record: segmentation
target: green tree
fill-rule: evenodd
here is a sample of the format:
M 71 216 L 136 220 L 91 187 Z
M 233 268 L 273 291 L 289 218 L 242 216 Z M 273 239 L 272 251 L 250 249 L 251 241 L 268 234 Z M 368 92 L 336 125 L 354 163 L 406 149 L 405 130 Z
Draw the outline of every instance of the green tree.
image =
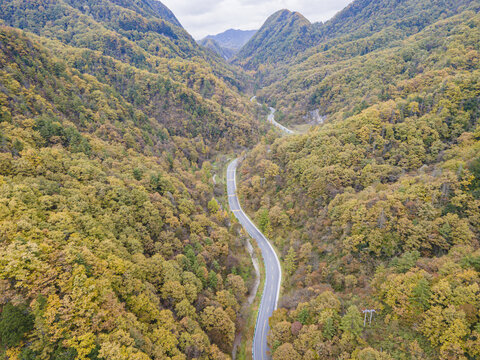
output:
M 306 307 L 305 307 L 301 309 L 297 316 L 297 320 L 303 325 L 306 325 L 309 321 L 310 316 L 310 312 L 308 308 Z
M 143 172 L 142 170 L 138 168 L 134 168 L 132 172 L 133 174 L 134 179 L 138 181 L 140 181 L 143 177 Z
M 34 325 L 34 319 L 25 306 L 21 305 L 16 306 L 8 302 L 3 308 L 0 317 L 0 342 L 4 347 L 8 348 L 16 346 L 24 339 L 26 334 L 32 330 Z
M 431 295 L 430 284 L 425 278 L 421 278 L 418 283 L 414 288 L 412 292 L 412 296 L 410 300 L 417 308 L 417 313 L 421 313 L 429 307 L 429 302 Z
M 286 256 L 285 257 L 285 267 L 287 274 L 291 275 L 295 272 L 297 265 L 297 259 L 296 252 L 293 247 L 290 247 Z
M 207 206 L 210 213 L 213 214 L 217 213 L 219 211 L 220 207 L 216 199 L 214 198 L 212 198 L 208 203 L 208 205 Z
M 324 327 L 323 325 L 323 330 L 322 334 L 328 339 L 331 339 L 335 336 L 336 332 L 335 322 L 333 318 L 334 317 L 328 317 L 325 322 Z
M 218 281 L 217 274 L 212 270 L 211 270 L 208 275 L 208 286 L 212 289 L 217 289 Z
M 471 183 L 471 188 L 475 196 L 475 197 L 480 199 L 480 156 L 470 163 L 472 164 L 469 165 L 469 169 L 473 176 L 473 179 Z
M 258 212 L 258 219 L 259 229 L 264 233 L 268 235 L 270 233 L 271 229 L 269 214 L 269 213 L 268 209 L 264 209 Z
M 345 333 L 353 335 L 354 337 L 358 337 L 362 332 L 363 324 L 362 314 L 355 305 L 351 305 L 347 310 L 345 314 L 342 318 L 340 324 L 340 329 Z

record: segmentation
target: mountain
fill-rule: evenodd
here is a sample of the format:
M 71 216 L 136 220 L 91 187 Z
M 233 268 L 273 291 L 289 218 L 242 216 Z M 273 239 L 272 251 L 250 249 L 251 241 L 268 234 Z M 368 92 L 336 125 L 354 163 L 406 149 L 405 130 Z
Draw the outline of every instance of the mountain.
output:
M 202 46 L 209 49 L 226 60 L 228 60 L 234 56 L 235 54 L 235 50 L 224 47 L 221 46 L 218 42 L 213 39 L 209 38 L 210 39 L 204 39 L 199 41 L 198 43 Z
M 477 359 L 480 355 L 480 8 L 478 0 L 356 0 L 328 22 L 312 24 L 300 14 L 284 10 L 273 14 L 230 63 L 195 42 L 165 5 L 153 0 L 4 0 L 0 2 L 0 358 L 30 360 L 230 359 L 236 336 L 251 333 L 254 323 L 245 301 L 257 284 L 245 234 L 228 210 L 224 185 L 218 175 L 233 154 L 243 154 L 236 178 L 241 205 L 278 250 L 283 272 L 281 299 L 269 322 L 268 345 L 272 360 L 295 359 L 441 359 Z M 326 120 L 308 131 L 282 137 L 261 118 L 268 114 L 267 104 L 277 108 L 278 122 L 301 123 L 310 111 Z M 248 357 L 250 339 L 243 339 L 238 358 Z M 253 86 L 262 108 L 249 101 Z M 221 46 L 215 39 L 206 39 L 214 50 Z
M 132 9 L 139 13 L 138 7 L 145 8 L 151 8 L 159 18 L 161 18 L 179 27 L 183 27 L 175 16 L 173 12 L 159 1 L 157 0 L 143 0 L 145 1 L 134 2 L 118 1 L 117 3 L 122 6 L 136 6 Z
M 224 131 L 236 132 L 243 131 L 251 132 L 252 124 L 243 114 L 250 106 L 247 98 L 242 98 L 238 91 L 246 79 L 233 68 L 201 48 L 185 30 L 159 17 L 157 8 L 162 9 L 161 4 L 151 8 L 148 1 L 128 2 L 101 0 L 95 2 L 57 1 L 45 3 L 40 11 L 36 3 L 28 1 L 21 4 L 14 1 L 5 1 L 0 4 L 1 16 L 6 25 L 20 28 L 51 40 L 49 46 L 70 61 L 71 66 L 91 75 L 111 86 L 138 108 L 146 111 L 147 116 L 168 127 L 171 133 L 186 136 L 202 135 L 207 141 L 224 138 Z M 158 91 L 159 87 L 176 99 L 172 103 Z M 141 88 L 139 79 L 152 83 L 147 90 Z M 247 122 L 243 125 L 232 127 L 229 121 Z M 131 67 L 129 71 L 117 71 L 115 69 Z M 212 123 L 206 118 L 217 118 Z
M 359 91 L 355 101 L 344 101 L 330 85 L 331 77 L 336 73 L 344 72 L 346 64 L 342 62 L 352 59 L 360 59 L 370 53 L 404 45 L 400 41 L 421 31 L 426 27 L 443 18 L 447 18 L 471 8 L 475 12 L 478 4 L 470 0 L 433 2 L 407 0 L 399 2 L 383 1 L 363 1 L 355 1 L 329 21 L 323 24 L 314 24 L 315 45 L 293 57 L 288 57 L 283 61 L 279 60 L 275 65 L 267 64 L 256 75 L 258 86 L 263 89 L 257 94 L 260 99 L 271 104 L 276 104 L 277 108 L 286 115 L 286 121 L 300 124 L 311 111 L 319 111 L 321 115 L 331 116 L 335 113 L 339 114 L 340 107 L 351 106 L 344 111 L 353 111 L 353 108 L 364 101 L 368 104 L 373 94 Z M 386 86 L 388 80 L 384 79 L 377 89 Z M 260 52 L 254 57 L 263 57 L 264 53 Z
M 261 64 L 256 81 L 274 81 L 273 85 L 259 91 L 257 98 L 279 108 L 288 121 L 304 122 L 301 109 L 318 109 L 328 117 L 324 123 L 298 135 L 280 137 L 268 136 L 249 153 L 238 170 L 239 195 L 243 207 L 278 249 L 284 275 L 281 303 L 270 319 L 271 330 L 268 340 L 273 360 L 288 359 L 476 359 L 480 348 L 480 230 L 480 4 L 476 1 L 356 1 L 329 23 L 314 26 L 319 35 L 318 44 L 276 66 Z
M 214 199 L 214 192 L 222 195 L 223 188 L 212 184 L 212 161 L 219 152 L 228 152 L 258 143 L 260 131 L 251 102 L 238 90 L 248 84 L 249 78 L 237 69 L 198 46 L 167 8 L 157 1 L 87 0 L 27 1 L 0 2 L 0 358 L 16 359 L 229 359 L 235 335 L 242 327 L 241 310 L 249 286 L 253 284 L 252 262 L 244 245 L 244 237 L 234 230 L 229 216 Z
M 251 38 L 256 32 L 256 30 L 239 30 L 231 29 L 216 35 L 210 35 L 199 41 L 199 44 L 203 46 L 208 48 L 227 60 L 233 57 Z
M 281 10 L 269 17 L 261 28 L 246 44 L 239 52 L 236 57 L 235 62 L 247 69 L 255 69 L 262 65 L 271 64 L 291 58 L 315 44 L 315 33 L 314 28 L 310 22 L 304 16 L 297 12 L 292 12 L 288 10 Z
M 393 1 L 355 0 L 326 23 L 319 23 L 315 24 L 317 31 L 319 31 L 323 39 L 351 35 L 351 39 L 365 37 L 383 30 L 387 28 L 393 28 L 399 31 L 403 36 L 412 34 L 421 30 L 432 23 L 442 18 L 448 17 L 463 11 L 472 1 L 466 0 L 417 1 L 412 0 Z

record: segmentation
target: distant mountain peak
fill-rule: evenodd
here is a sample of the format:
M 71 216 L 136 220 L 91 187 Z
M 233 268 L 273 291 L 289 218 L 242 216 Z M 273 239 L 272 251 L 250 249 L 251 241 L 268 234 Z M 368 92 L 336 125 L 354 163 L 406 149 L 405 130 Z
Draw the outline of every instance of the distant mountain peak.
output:
M 231 29 L 228 29 L 223 32 L 216 35 L 208 35 L 207 38 L 212 37 L 223 35 L 235 34 L 244 33 L 254 33 L 258 30 L 246 30 L 230 28 Z
M 240 51 L 237 56 L 237 61 L 247 68 L 251 69 L 255 69 L 261 64 L 270 63 L 279 58 L 289 58 L 313 45 L 314 41 L 314 30 L 310 21 L 299 12 L 293 12 L 287 9 L 283 9 L 276 12 L 269 17 L 261 28 Z
M 217 35 L 209 35 L 197 43 L 212 50 L 218 54 L 226 59 L 229 59 L 235 55 L 251 38 L 258 30 L 247 30 L 229 29 Z
M 212 39 L 216 41 L 219 45 L 228 49 L 234 50 L 238 50 L 242 48 L 251 38 L 258 30 L 247 30 L 229 29 L 221 33 L 214 35 L 209 35 L 202 40 L 208 39 Z
M 266 20 L 265 24 L 269 23 L 269 21 L 274 21 L 281 22 L 287 20 L 291 20 L 304 22 L 306 24 L 311 24 L 311 23 L 304 15 L 299 12 L 295 11 L 291 11 L 287 9 L 283 9 L 278 11 L 273 14 Z
M 304 15 L 299 12 L 295 11 L 292 11 L 288 9 L 281 9 L 274 13 L 271 17 L 277 15 L 281 14 L 282 15 L 291 16 L 295 17 L 302 18 L 308 21 Z

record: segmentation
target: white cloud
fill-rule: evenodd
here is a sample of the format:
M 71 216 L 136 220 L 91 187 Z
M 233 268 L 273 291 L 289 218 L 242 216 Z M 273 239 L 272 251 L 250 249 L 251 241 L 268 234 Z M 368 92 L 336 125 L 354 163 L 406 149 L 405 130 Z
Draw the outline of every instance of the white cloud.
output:
M 212 34 L 216 34 L 231 28 L 242 29 L 247 30 L 260 28 L 268 16 L 281 9 L 285 8 L 293 11 L 297 11 L 313 22 L 328 20 L 353 0 L 161 0 L 165 5 L 171 9 L 185 28 L 197 39 L 202 38 L 207 35 Z

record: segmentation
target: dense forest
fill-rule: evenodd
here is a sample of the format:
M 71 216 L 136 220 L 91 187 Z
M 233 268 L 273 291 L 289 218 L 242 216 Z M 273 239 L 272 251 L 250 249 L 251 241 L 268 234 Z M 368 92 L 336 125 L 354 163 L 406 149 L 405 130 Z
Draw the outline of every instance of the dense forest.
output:
M 0 7 L 0 205 L 0 359 L 229 359 L 236 333 L 241 326 L 240 309 L 252 280 L 251 260 L 245 248 L 245 239 L 233 230 L 229 214 L 214 199 L 210 159 L 218 152 L 256 143 L 260 130 L 254 119 L 253 107 L 239 89 L 249 83 L 246 75 L 198 46 L 169 11 L 156 1 L 2 1 Z
M 391 47 L 356 56 L 347 50 L 342 61 L 331 61 L 326 76 L 320 67 L 312 67 L 309 73 L 322 79 L 323 87 L 315 97 L 332 112 L 325 124 L 314 128 L 305 134 L 280 138 L 268 136 L 248 155 L 241 168 L 241 195 L 244 206 L 281 252 L 285 276 L 281 306 L 272 317 L 269 341 L 274 359 L 475 359 L 480 357 L 480 155 L 480 17 L 477 4 L 474 9 L 438 21 Z M 371 322 L 368 314 L 365 327 L 363 309 L 377 310 Z
M 31 360 L 230 359 L 236 336 L 247 330 L 244 304 L 255 283 L 253 265 L 246 247 L 246 235 L 219 199 L 226 191 L 213 180 L 216 157 L 244 153 L 238 180 L 241 204 L 279 251 L 284 274 L 280 304 L 270 320 L 269 346 L 274 360 L 344 359 L 349 360 L 480 359 L 480 4 L 475 0 L 356 0 L 326 23 L 312 23 L 299 13 L 283 10 L 273 14 L 229 63 L 214 41 L 206 48 L 197 44 L 170 10 L 155 0 L 5 0 L 0 2 L 0 360 Z M 277 119 L 287 125 L 311 122 L 308 115 L 315 112 L 323 121 L 303 133 L 283 137 L 261 119 L 269 112 L 250 101 L 252 88 L 261 103 L 278 108 Z M 376 312 L 365 316 L 366 308 Z
M 363 65 L 366 59 L 375 57 L 379 50 L 384 49 L 386 53 L 401 52 L 405 44 L 403 40 L 418 33 L 433 23 L 460 13 L 468 9 L 477 12 L 479 7 L 478 1 L 468 0 L 446 0 L 438 1 L 424 0 L 380 1 L 363 0 L 355 1 L 329 21 L 322 24 L 318 23 L 308 26 L 309 41 L 305 39 L 300 28 L 295 31 L 302 40 L 296 38 L 292 41 L 287 36 L 279 36 L 276 40 L 282 51 L 263 50 L 263 41 L 256 45 L 257 51 L 250 59 L 239 58 L 239 62 L 248 66 L 258 58 L 262 60 L 255 75 L 257 79 L 257 87 L 261 89 L 256 95 L 262 101 L 276 107 L 279 112 L 286 114 L 286 121 L 292 123 L 302 123 L 310 111 L 319 111 L 321 116 L 333 117 L 375 104 L 381 96 L 388 96 L 388 86 L 397 79 L 391 78 L 392 73 L 399 72 L 408 80 L 415 72 L 419 63 L 411 62 L 407 53 L 402 53 L 405 65 L 394 58 L 388 64 L 378 63 L 375 69 Z M 442 38 L 438 38 L 423 44 L 422 51 L 426 55 L 432 47 L 438 46 Z M 365 79 L 351 76 L 350 71 L 362 71 Z M 315 44 L 304 51 L 300 44 L 313 43 Z M 276 24 L 265 24 L 267 30 Z M 350 96 L 356 96 L 355 101 L 351 101 Z M 285 53 L 298 54 L 289 57 Z M 375 80 L 376 84 L 368 83 Z
M 295 54 L 305 50 L 312 46 L 315 42 L 315 32 L 309 20 L 305 18 L 302 14 L 284 9 L 277 12 L 268 18 L 262 27 L 239 52 L 233 61 L 242 65 L 242 67 L 248 70 L 255 70 L 269 63 L 276 64 L 280 61 L 287 61 Z
M 211 140 L 224 146 L 234 140 L 240 144 L 254 144 L 257 127 L 251 115 L 251 107 L 246 97 L 237 91 L 248 83 L 248 78 L 241 72 L 207 51 L 202 50 L 185 30 L 158 17 L 156 13 L 143 12 L 151 9 L 145 1 L 131 2 L 101 0 L 97 2 L 83 2 L 45 1 L 41 7 L 37 1 L 3 1 L 0 5 L 0 18 L 8 25 L 40 35 L 34 41 L 41 43 L 72 67 L 82 73 L 94 76 L 98 81 L 111 87 L 137 110 L 141 110 L 149 119 L 168 127 L 171 134 L 186 137 L 195 137 L 200 135 L 207 141 Z

